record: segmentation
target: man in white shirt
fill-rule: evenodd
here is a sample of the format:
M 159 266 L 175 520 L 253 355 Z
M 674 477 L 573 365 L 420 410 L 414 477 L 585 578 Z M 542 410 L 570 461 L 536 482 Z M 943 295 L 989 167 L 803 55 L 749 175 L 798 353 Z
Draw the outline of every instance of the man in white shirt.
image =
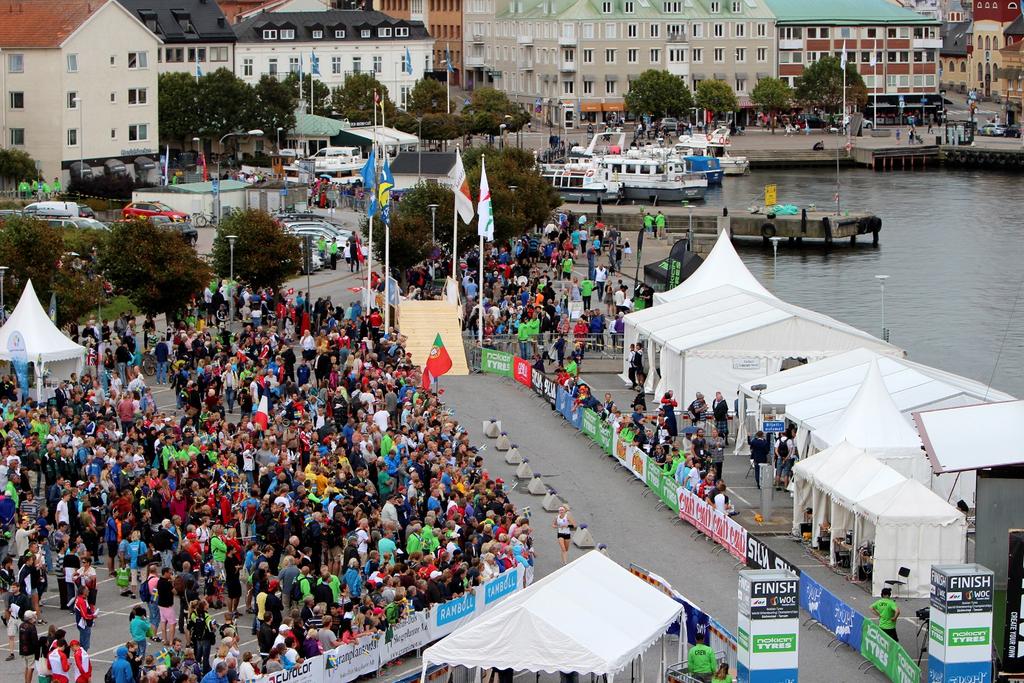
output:
M 71 496 L 70 492 L 65 491 L 62 496 L 56 507 L 55 520 L 58 525 L 62 522 L 66 523 L 70 526 L 69 502 Z

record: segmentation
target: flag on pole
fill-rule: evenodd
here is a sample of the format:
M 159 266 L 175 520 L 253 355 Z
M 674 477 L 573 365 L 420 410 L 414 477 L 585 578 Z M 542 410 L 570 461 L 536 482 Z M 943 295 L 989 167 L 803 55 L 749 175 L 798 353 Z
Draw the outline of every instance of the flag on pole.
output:
M 376 178 L 376 166 L 375 149 L 371 149 L 365 164 L 360 171 L 364 189 L 369 198 L 369 203 L 367 207 L 367 215 L 372 218 L 376 213 L 377 209 L 376 190 L 377 183 Z
M 486 174 L 485 158 L 481 156 L 481 173 L 479 201 L 477 210 L 478 218 L 478 235 L 483 236 L 487 240 L 493 240 L 494 232 L 494 224 L 491 203 L 491 195 Z
M 381 97 L 379 92 L 375 89 L 374 92 L 374 105 L 377 106 L 381 106 Z
M 49 305 L 48 315 L 51 321 L 52 322 L 56 323 L 57 317 L 57 303 L 56 296 L 55 292 L 51 292 L 51 297 Z
M 382 219 L 386 224 L 390 224 L 390 216 L 391 210 L 390 197 L 391 191 L 394 185 L 394 180 L 387 157 L 386 154 L 381 176 L 378 182 L 378 186 L 377 195 Z
M 320 74 L 319 63 L 319 59 L 315 52 L 311 50 L 310 62 L 310 66 L 311 74 L 319 76 Z
M 455 70 L 451 60 L 451 56 L 450 51 L 448 46 L 446 44 L 445 53 L 445 57 L 447 72 L 450 73 L 454 73 Z
M 269 406 L 266 394 L 260 398 L 257 411 L 253 417 L 253 422 L 260 426 L 261 429 L 265 431 L 269 425 Z
M 450 185 L 454 192 L 455 210 L 464 223 L 470 223 L 474 216 L 473 201 L 461 154 L 457 149 L 456 163 L 449 175 Z
M 304 73 L 304 62 L 303 55 L 300 51 L 299 57 L 298 74 L 301 81 Z
M 447 373 L 452 367 L 452 360 L 445 347 L 441 338 L 440 334 L 437 334 L 424 365 L 422 383 L 423 388 L 429 388 L 431 384 L 434 380 Z
M 873 49 L 870 54 L 869 63 L 871 67 L 875 67 L 877 64 L 877 54 Z
M 411 55 L 410 51 L 408 47 L 406 47 L 405 54 L 405 70 L 408 75 L 413 75 L 413 68 Z
M 197 81 L 203 76 L 203 73 L 200 65 L 199 58 L 199 54 L 197 49 L 196 53 L 195 70 L 195 77 Z
M 400 306 L 400 289 L 399 284 L 395 278 L 388 276 L 388 303 L 392 306 Z
M 847 53 L 845 44 L 844 43 L 841 59 L 841 70 L 845 71 L 847 66 Z

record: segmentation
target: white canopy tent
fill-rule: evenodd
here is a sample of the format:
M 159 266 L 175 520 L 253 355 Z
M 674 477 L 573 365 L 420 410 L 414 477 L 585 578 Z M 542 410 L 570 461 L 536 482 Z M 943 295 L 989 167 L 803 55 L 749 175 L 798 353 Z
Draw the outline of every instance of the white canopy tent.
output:
M 628 315 L 624 318 L 624 350 L 639 340 L 638 327 L 658 319 L 665 311 L 660 305 L 705 292 L 725 284 L 769 298 L 775 298 L 749 271 L 734 248 L 728 231 L 722 231 L 707 258 L 686 280 L 671 290 L 654 295 L 654 306 Z M 657 384 L 654 359 L 656 348 L 653 342 L 648 339 L 644 348 L 648 368 L 652 369 L 647 378 L 646 389 L 653 390 Z M 628 353 L 624 357 L 623 379 L 628 375 Z
M 671 388 L 682 404 L 691 399 L 697 391 L 708 392 L 725 389 L 778 371 L 786 360 L 814 360 L 864 347 L 901 358 L 903 351 L 862 331 L 824 315 L 730 285 L 721 285 L 629 316 L 635 326 L 637 338 L 647 345 L 651 377 L 661 376 L 652 389 L 657 397 Z
M 1009 400 L 1001 402 L 916 412 L 914 418 L 923 440 L 928 457 L 934 472 L 966 472 L 978 469 L 1003 467 L 1021 464 L 1024 458 L 1019 447 L 1015 445 L 1017 438 L 1016 431 L 1024 421 L 1024 401 Z M 964 425 L 970 425 L 970 429 L 964 429 Z
M 682 605 L 621 567 L 598 551 L 591 551 L 524 590 L 506 599 L 478 618 L 464 625 L 423 652 L 422 682 L 430 665 L 441 663 L 472 668 L 491 668 L 538 672 L 570 672 L 613 675 L 641 655 L 662 636 L 669 625 L 680 619 Z
M 11 361 L 24 360 L 33 365 L 36 390 L 36 400 L 42 400 L 43 377 L 47 372 L 58 377 L 69 377 L 72 372 L 81 372 L 86 350 L 63 334 L 50 319 L 38 300 L 31 281 L 28 281 L 17 305 L 0 331 L 0 360 Z
M 877 596 L 888 579 L 904 580 L 907 584 L 901 592 L 912 598 L 928 597 L 930 590 L 930 567 L 935 564 L 958 564 L 966 561 L 966 520 L 963 514 L 917 481 L 906 480 L 901 483 L 867 497 L 853 505 L 857 520 L 856 537 L 867 540 L 874 539 L 872 594 Z M 905 580 L 898 577 L 899 567 L 907 567 L 911 572 Z

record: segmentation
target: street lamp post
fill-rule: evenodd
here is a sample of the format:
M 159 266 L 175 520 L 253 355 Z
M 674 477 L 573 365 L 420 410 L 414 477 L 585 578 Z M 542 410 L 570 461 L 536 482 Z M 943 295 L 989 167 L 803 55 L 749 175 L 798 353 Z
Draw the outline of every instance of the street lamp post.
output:
M 432 244 L 436 244 L 436 212 L 439 207 L 439 204 L 429 204 L 428 207 L 431 213 L 432 237 Z
M 84 118 L 83 114 L 84 104 L 82 97 L 74 97 L 73 101 L 79 111 L 79 125 L 77 142 L 80 150 L 80 164 L 79 169 L 80 177 L 82 177 L 84 173 Z
M 771 239 L 773 250 L 773 279 L 777 277 L 777 263 L 778 245 L 782 238 L 774 235 Z
M 507 124 L 503 123 L 499 125 L 499 149 L 502 150 L 504 149 L 504 140 L 505 132 L 507 128 Z
M 218 187 L 215 197 L 216 201 L 216 210 L 214 218 L 215 224 L 219 223 L 221 215 L 221 197 L 219 185 L 221 174 L 221 160 L 223 153 L 224 141 L 230 137 L 245 135 L 252 135 L 263 136 L 265 132 L 261 129 L 252 129 L 247 131 L 241 131 L 228 133 L 221 137 L 219 141 L 220 151 L 217 162 L 217 174 L 216 178 Z
M 307 287 L 305 301 L 307 314 L 310 310 L 311 285 L 312 255 L 312 235 L 307 234 L 304 239 L 307 282 Z
M 6 319 L 6 312 L 4 300 L 4 283 L 6 272 L 9 268 L 6 266 L 0 266 L 0 320 L 5 321 Z
M 889 277 L 889 275 L 879 274 L 874 277 L 879 281 L 881 298 L 881 326 L 882 332 L 881 337 L 883 341 L 888 341 L 889 336 L 885 324 L 885 282 Z
M 234 257 L 235 245 L 238 235 L 226 235 L 229 243 L 230 257 L 228 292 L 229 292 L 229 326 L 234 323 L 235 315 L 234 280 Z
M 421 116 L 417 116 L 418 126 L 417 153 L 417 183 L 421 182 L 422 154 L 422 123 L 423 117 Z
M 279 126 L 276 129 L 276 146 L 278 154 L 280 155 L 281 148 L 280 139 L 280 135 L 284 128 Z

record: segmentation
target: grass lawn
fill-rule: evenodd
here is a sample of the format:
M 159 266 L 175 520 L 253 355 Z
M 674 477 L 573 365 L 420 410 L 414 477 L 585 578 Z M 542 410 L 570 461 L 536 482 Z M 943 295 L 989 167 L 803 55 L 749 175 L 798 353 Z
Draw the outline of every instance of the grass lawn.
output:
M 121 313 L 128 312 L 132 312 L 138 314 L 137 308 L 126 296 L 120 295 L 105 301 L 101 308 L 101 313 L 104 319 L 113 320 L 117 318 Z M 79 323 L 84 325 L 91 319 L 95 319 L 97 310 L 93 309 L 80 317 Z

